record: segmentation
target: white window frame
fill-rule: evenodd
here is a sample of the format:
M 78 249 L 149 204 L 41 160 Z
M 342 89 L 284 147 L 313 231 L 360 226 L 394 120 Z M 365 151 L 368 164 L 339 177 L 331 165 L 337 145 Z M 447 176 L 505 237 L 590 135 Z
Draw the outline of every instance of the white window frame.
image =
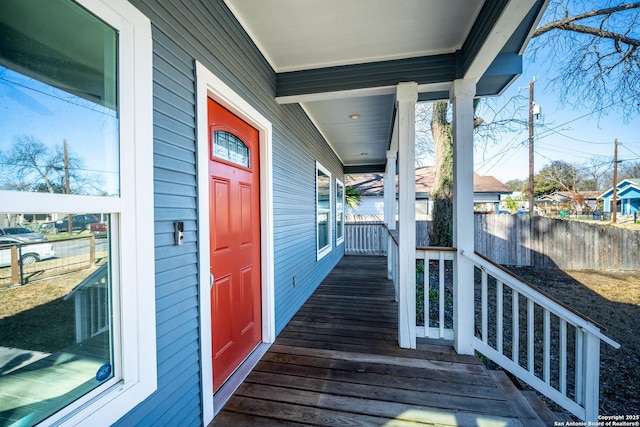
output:
M 45 420 L 39 425 L 112 425 L 157 389 L 156 316 L 155 295 L 153 182 L 152 40 L 150 21 L 126 0 L 75 0 L 80 5 L 118 31 L 119 133 L 120 173 L 121 197 L 105 197 L 0 191 L 0 200 L 12 200 L 3 209 L 11 208 L 9 213 L 96 212 L 111 214 L 111 261 L 113 287 L 114 377 Z
M 317 260 L 321 259 L 331 252 L 333 248 L 333 229 L 332 225 L 333 221 L 333 217 L 332 213 L 333 207 L 333 194 L 332 175 L 330 171 L 320 163 L 316 161 L 315 176 L 315 185 L 316 193 L 315 198 L 316 208 L 315 217 L 316 239 L 315 243 L 317 254 Z M 318 217 L 320 213 L 318 183 L 318 171 L 320 171 L 329 177 L 329 197 L 328 220 L 328 245 L 322 248 L 318 248 L 319 236 Z
M 345 216 L 345 187 L 344 183 L 340 180 L 336 178 L 336 204 L 335 208 L 336 210 L 335 214 L 336 230 L 336 246 L 338 246 L 344 242 Z M 338 187 L 342 187 L 341 211 L 338 210 Z M 338 220 L 340 212 L 342 215 L 342 224 L 340 225 L 338 224 Z M 338 236 L 338 231 L 341 231 L 340 236 Z

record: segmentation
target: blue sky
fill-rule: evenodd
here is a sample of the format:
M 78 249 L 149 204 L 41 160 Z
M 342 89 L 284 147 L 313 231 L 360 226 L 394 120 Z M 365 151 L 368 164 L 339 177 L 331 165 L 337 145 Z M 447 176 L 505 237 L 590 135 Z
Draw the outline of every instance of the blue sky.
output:
M 43 143 L 53 150 L 66 139 L 70 155 L 82 159 L 83 167 L 80 172 L 97 187 L 93 191 L 103 192 L 109 194 L 119 194 L 119 187 L 117 129 L 117 119 L 115 111 L 63 91 L 2 67 L 0 67 L 0 127 L 4 131 L 0 133 L 0 151 L 8 152 L 19 135 L 29 135 Z
M 640 161 L 640 104 L 634 103 L 634 111 L 621 111 L 615 108 L 603 109 L 597 114 L 593 114 L 591 109 L 575 108 L 571 105 L 562 105 L 548 81 L 555 75 L 555 64 L 544 58 L 554 58 L 545 51 L 538 52 L 539 61 L 532 63 L 528 50 L 524 52 L 524 74 L 495 102 L 503 104 L 517 94 L 528 98 L 528 83 L 535 77 L 535 102 L 542 107 L 542 120 L 536 124 L 534 146 L 535 155 L 534 164 L 536 172 L 556 159 L 575 164 L 582 164 L 595 157 L 601 157 L 601 161 L 613 164 L 614 138 L 619 140 L 619 159 L 625 161 Z M 525 124 L 519 132 L 501 134 L 495 143 L 485 143 L 476 139 L 475 168 L 479 174 L 492 175 L 503 181 L 527 178 L 529 165 L 528 140 L 528 130 Z M 570 0 L 565 2 L 571 11 L 570 15 L 611 5 L 608 0 Z M 607 24 L 617 31 L 625 32 L 630 23 L 630 11 L 621 13 L 607 20 Z M 636 26 L 626 35 L 636 38 L 640 37 L 640 29 Z M 581 24 L 599 25 L 598 17 L 578 22 Z M 527 101 L 522 104 L 522 117 L 527 117 Z M 561 50 L 562 54 L 570 58 L 569 46 Z M 539 41 L 553 45 L 544 34 Z M 545 15 L 543 22 L 551 18 Z M 618 94 L 622 99 L 626 94 Z
M 626 123 L 623 114 L 615 111 L 603 111 L 603 115 L 599 117 L 587 109 L 575 109 L 570 106 L 562 106 L 554 93 L 548 86 L 540 69 L 531 64 L 528 69 L 496 102 L 507 102 L 510 98 L 519 94 L 528 98 L 528 85 L 532 78 L 536 77 L 534 101 L 542 107 L 542 117 L 535 127 L 534 149 L 535 153 L 534 166 L 536 172 L 554 160 L 560 160 L 572 163 L 584 163 L 590 158 L 602 156 L 604 161 L 613 161 L 614 145 L 615 137 L 619 142 L 619 160 L 640 161 L 640 118 L 636 112 L 635 117 Z M 484 144 L 478 142 L 475 154 L 475 170 L 482 175 L 492 175 L 504 182 L 511 179 L 524 179 L 528 178 L 529 159 L 527 126 L 523 126 L 521 132 L 502 134 L 497 141 Z

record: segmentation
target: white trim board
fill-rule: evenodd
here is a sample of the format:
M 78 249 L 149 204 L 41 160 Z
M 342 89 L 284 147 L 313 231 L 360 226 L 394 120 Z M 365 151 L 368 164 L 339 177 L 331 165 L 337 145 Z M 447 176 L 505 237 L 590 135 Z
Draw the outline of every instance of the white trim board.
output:
M 196 61 L 197 137 L 198 212 L 199 269 L 200 283 L 200 340 L 201 344 L 203 408 L 203 424 L 207 425 L 214 417 L 215 412 L 213 395 L 212 368 L 212 345 L 211 338 L 209 261 L 210 257 L 209 240 L 208 146 L 209 142 L 207 112 L 207 98 L 213 99 L 259 131 L 260 158 L 261 256 L 262 314 L 262 342 L 268 344 L 275 340 L 274 257 L 273 206 L 272 123 L 231 88 L 200 63 Z

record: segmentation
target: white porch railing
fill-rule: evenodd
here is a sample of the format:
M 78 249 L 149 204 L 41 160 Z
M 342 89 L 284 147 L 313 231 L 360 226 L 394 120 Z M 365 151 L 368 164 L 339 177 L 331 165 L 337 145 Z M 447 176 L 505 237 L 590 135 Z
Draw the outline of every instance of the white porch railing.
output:
M 110 325 L 109 308 L 108 264 L 103 264 L 71 291 L 64 299 L 74 298 L 75 308 L 76 338 L 76 342 L 80 343 L 90 338 L 98 335 L 104 332 L 108 331 Z
M 600 340 L 616 348 L 621 346 L 603 334 L 601 326 L 536 288 L 484 257 L 463 251 L 461 255 L 468 258 L 474 263 L 476 272 L 475 288 L 476 334 L 473 345 L 476 350 L 560 405 L 584 421 L 598 421 L 600 351 Z
M 399 256 L 398 237 L 397 232 L 386 229 L 387 233 L 387 278 L 393 281 L 395 292 L 395 300 L 398 301 L 399 289 L 399 273 L 398 269 L 399 261 Z
M 584 421 L 598 421 L 600 350 L 601 340 L 617 349 L 620 345 L 603 334 L 603 328 L 595 322 L 524 281 L 507 270 L 478 254 L 461 251 L 459 256 L 464 256 L 475 265 L 474 284 L 464 288 L 475 293 L 475 334 L 472 347 L 477 351 Z M 422 304 L 418 303 L 416 319 L 424 321 L 416 326 L 416 336 L 440 339 L 454 339 L 452 316 L 456 315 L 453 306 L 453 272 L 456 267 L 456 248 L 416 248 L 418 302 L 420 292 L 424 295 Z M 398 240 L 396 231 L 387 231 L 388 278 L 394 282 L 397 300 L 399 284 L 398 263 Z
M 349 223 L 345 224 L 345 254 L 352 255 L 386 255 L 387 251 L 387 232 L 383 223 L 379 222 L 359 222 L 355 223 Z
M 416 331 L 417 337 L 424 337 L 444 339 L 450 340 L 454 338 L 453 323 L 453 272 L 456 252 L 456 248 L 432 247 L 416 249 L 417 275 L 416 281 L 418 303 L 416 308 L 418 324 Z

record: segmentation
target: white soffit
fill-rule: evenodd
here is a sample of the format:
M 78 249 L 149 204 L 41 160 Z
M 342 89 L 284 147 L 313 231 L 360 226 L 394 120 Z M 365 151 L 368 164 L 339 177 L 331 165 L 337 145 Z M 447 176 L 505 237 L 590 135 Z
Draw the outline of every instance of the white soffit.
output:
M 224 0 L 277 73 L 324 67 L 389 60 L 454 52 L 462 46 L 484 2 L 464 0 Z
M 386 153 L 393 116 L 395 94 L 347 98 L 328 101 L 303 102 L 303 107 L 316 126 L 327 140 L 345 166 L 357 166 L 369 164 L 383 164 L 386 160 Z M 358 114 L 357 119 L 350 118 L 354 114 Z

